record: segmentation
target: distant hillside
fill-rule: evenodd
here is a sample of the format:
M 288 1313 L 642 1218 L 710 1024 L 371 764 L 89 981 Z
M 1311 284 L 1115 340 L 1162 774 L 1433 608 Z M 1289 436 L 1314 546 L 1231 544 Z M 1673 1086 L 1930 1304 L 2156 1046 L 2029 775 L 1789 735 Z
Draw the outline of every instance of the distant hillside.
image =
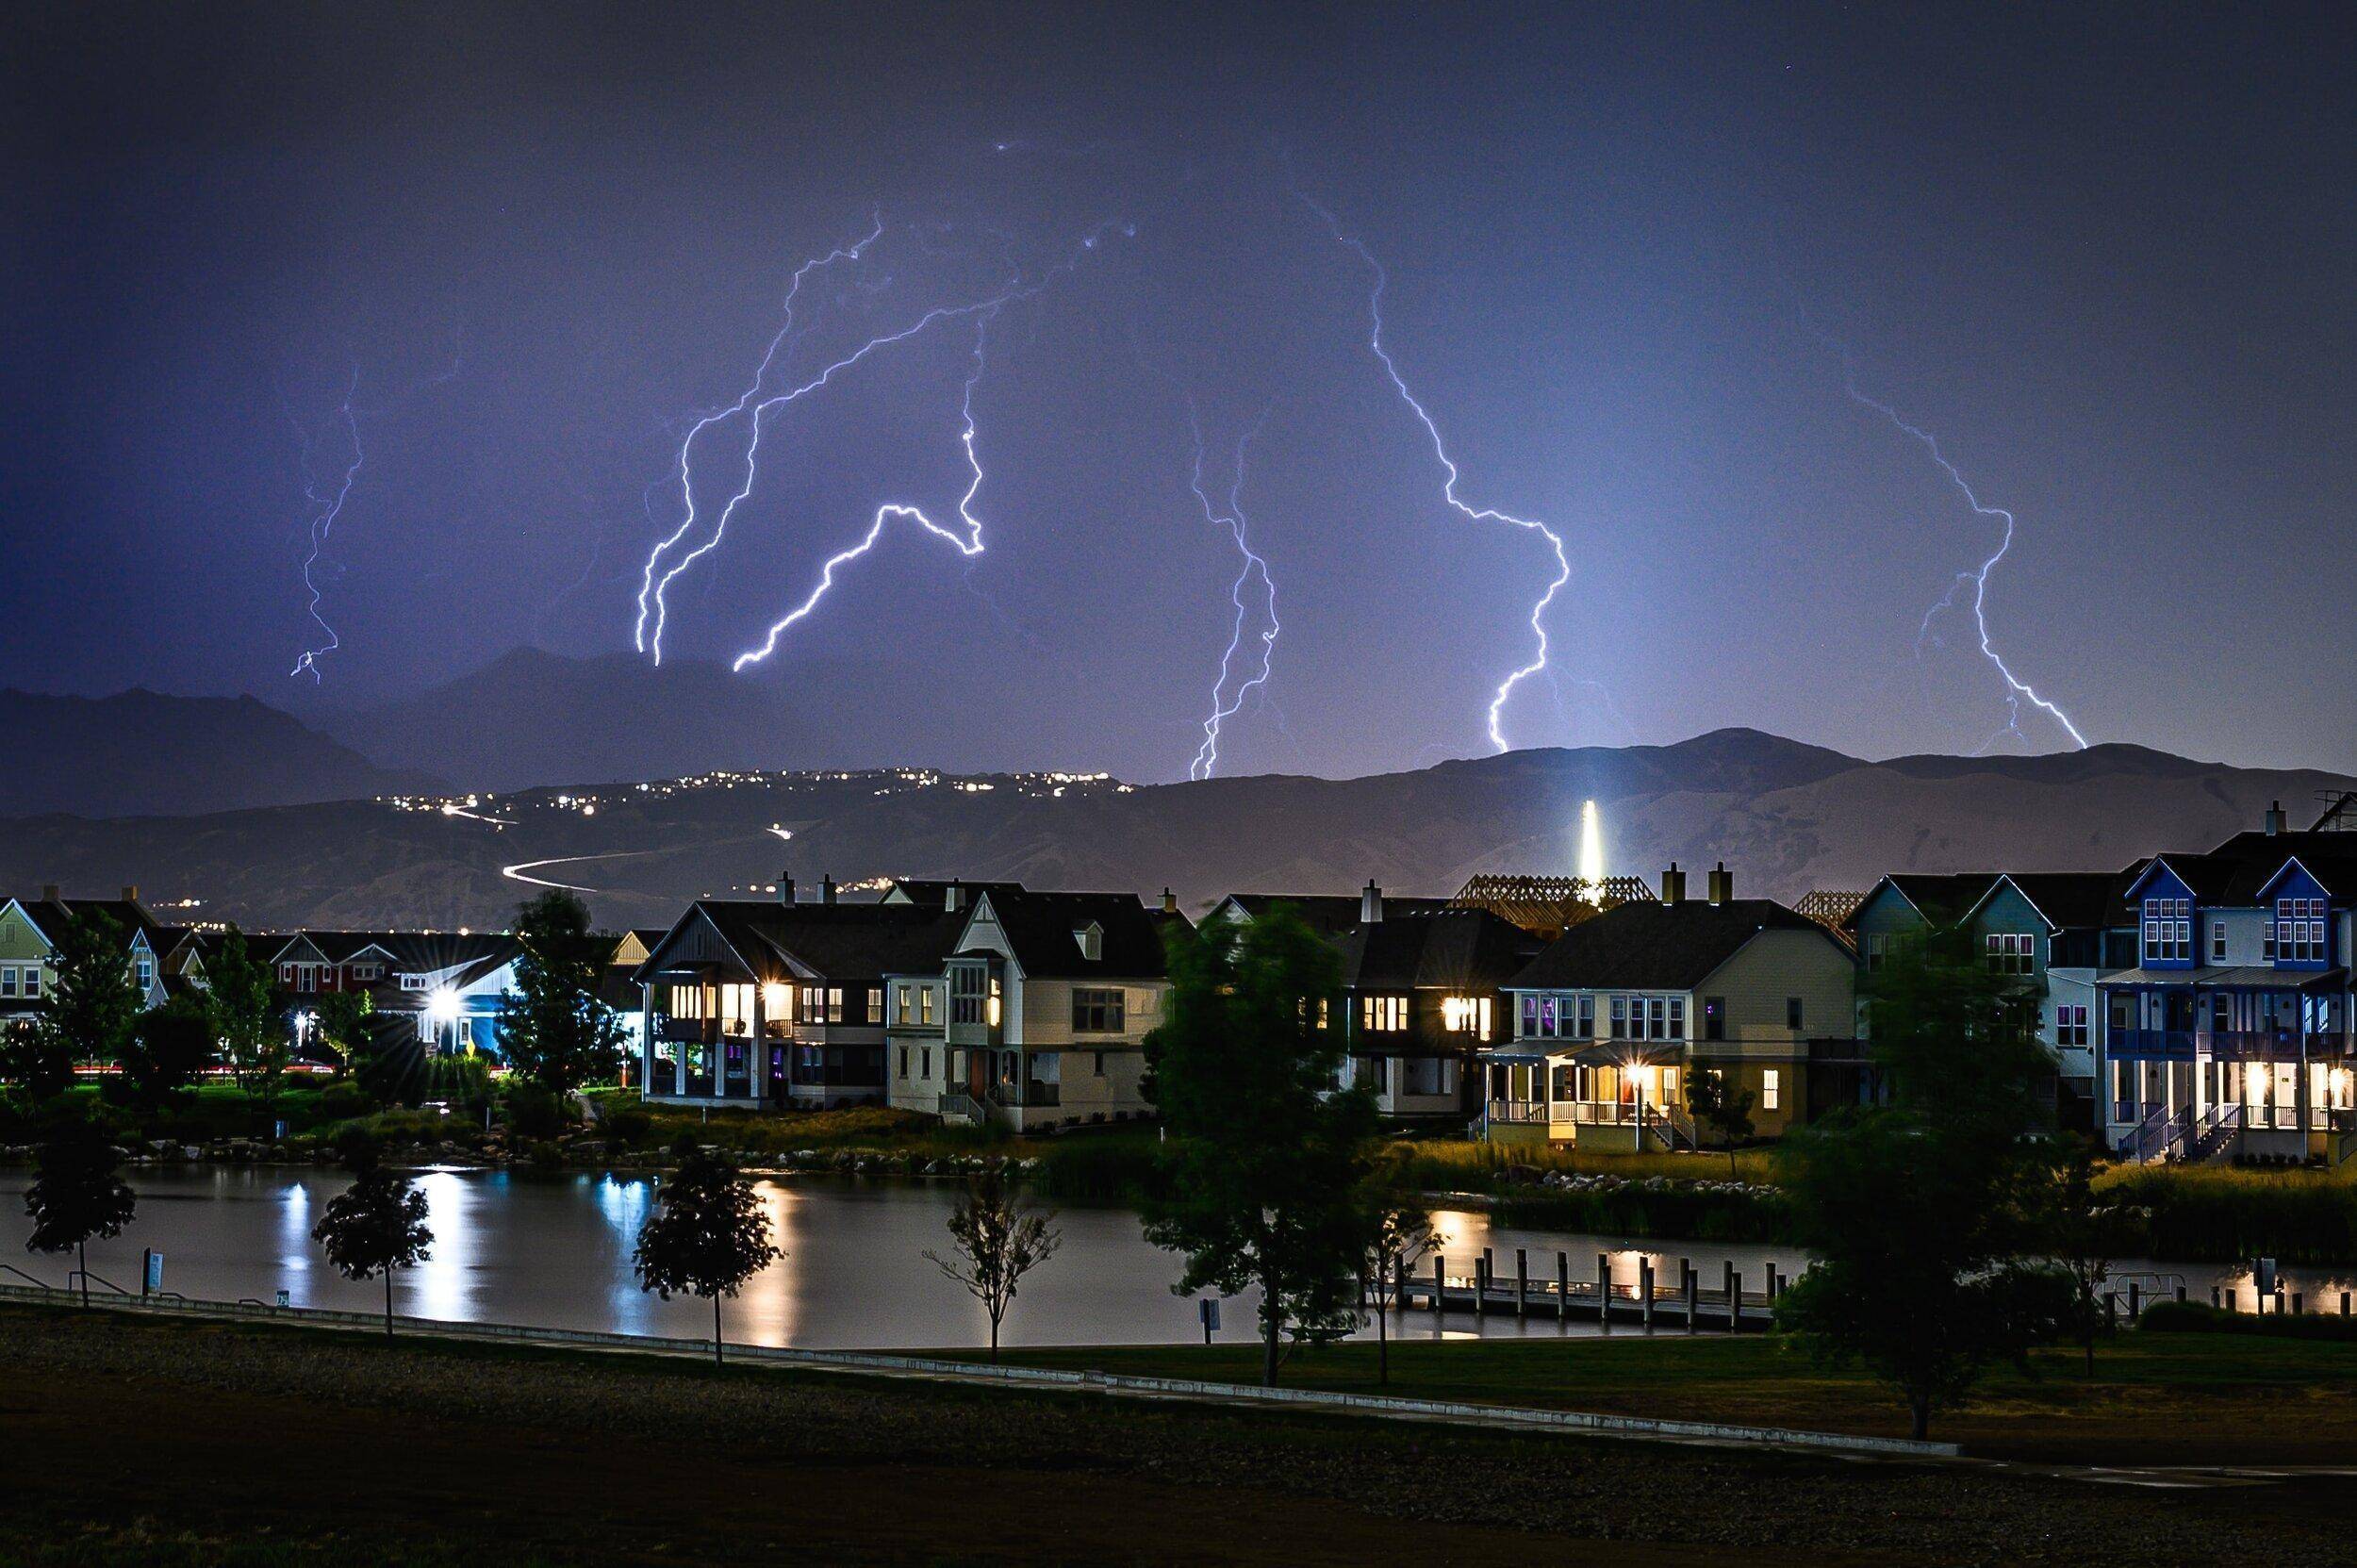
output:
M 136 689 L 99 699 L 47 695 L 0 689 L 0 730 L 9 765 L 0 768 L 0 815 L 20 816 L 57 812 L 80 816 L 183 815 L 363 797 L 384 792 L 440 787 L 436 775 L 422 770 L 387 769 L 255 698 L 191 698 Z
M 497 924 L 542 883 L 578 886 L 608 922 L 668 922 L 688 898 L 771 883 L 784 870 L 810 887 L 826 872 L 848 883 L 886 874 L 1015 879 L 1045 886 L 1177 891 L 1192 911 L 1228 891 L 1346 892 L 1371 877 L 1397 893 L 1446 894 L 1476 871 L 1569 871 L 1580 801 L 1599 801 L 1610 871 L 1653 877 L 1673 858 L 1697 870 L 1724 859 L 1742 891 L 1790 900 L 1814 887 L 1862 889 L 1887 870 L 2115 868 L 2160 848 L 2203 848 L 2258 821 L 2269 801 L 2282 800 L 2301 826 L 2320 792 L 2357 784 L 2321 772 L 2231 768 L 2118 745 L 2043 758 L 1909 758 L 1873 764 L 1752 731 L 1725 730 L 1667 747 L 1526 751 L 1349 781 L 1267 776 L 1152 786 L 1037 774 L 951 776 L 919 770 L 785 775 L 707 783 L 536 790 L 480 799 L 453 813 L 354 803 L 298 806 L 170 821 L 0 823 L 0 886 L 140 884 L 159 897 L 203 897 L 211 911 L 253 922 Z

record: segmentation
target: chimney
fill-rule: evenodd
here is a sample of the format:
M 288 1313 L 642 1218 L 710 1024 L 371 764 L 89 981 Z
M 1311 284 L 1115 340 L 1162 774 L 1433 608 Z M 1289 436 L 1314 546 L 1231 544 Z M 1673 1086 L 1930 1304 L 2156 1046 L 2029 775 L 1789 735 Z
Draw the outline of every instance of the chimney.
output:
M 822 904 L 832 905 L 837 901 L 837 889 L 830 872 L 822 876 L 821 900 Z
M 951 879 L 948 884 L 944 896 L 944 909 L 946 913 L 956 913 L 963 907 L 963 892 L 961 883 L 956 879 Z
M 1168 885 L 1164 887 L 1162 898 L 1162 910 L 1166 915 L 1176 915 L 1178 911 L 1178 904 L 1174 892 Z
M 2270 837 L 2285 832 L 2287 818 L 2279 800 L 2271 802 L 2265 816 L 2265 834 Z
M 792 905 L 796 900 L 796 892 L 793 879 L 790 872 L 781 872 L 777 886 L 778 898 L 781 904 Z
M 1733 899 L 1733 877 L 1722 861 L 1718 863 L 1708 876 L 1708 900 L 1714 905 L 1731 902 Z
M 1379 923 L 1383 917 L 1383 907 L 1381 890 L 1374 881 L 1370 880 L 1362 890 L 1360 918 L 1362 924 Z
M 54 883 L 43 884 L 41 891 L 41 898 L 43 901 L 55 903 L 61 900 L 61 885 Z
M 1686 875 L 1675 863 L 1672 862 L 1661 877 L 1661 901 L 1666 904 L 1678 904 L 1683 902 L 1686 892 Z
M 137 903 L 139 897 L 139 887 L 135 884 L 124 884 L 121 890 L 121 900 L 127 903 Z

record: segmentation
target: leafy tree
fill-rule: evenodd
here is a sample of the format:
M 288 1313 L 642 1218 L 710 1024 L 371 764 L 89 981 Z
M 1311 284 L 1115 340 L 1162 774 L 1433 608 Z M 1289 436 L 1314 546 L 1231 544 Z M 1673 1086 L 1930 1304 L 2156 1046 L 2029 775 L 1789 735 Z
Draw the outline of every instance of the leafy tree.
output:
M 68 1060 L 114 1065 L 124 1059 L 144 1002 L 132 974 L 123 928 L 107 915 L 94 911 L 72 919 L 56 937 L 48 962 L 51 977 L 34 1021 L 35 1033 L 44 1038 L 37 1049 L 53 1063 L 61 1052 Z
M 1892 1092 L 1890 1104 L 1833 1117 L 1788 1139 L 1782 1149 L 1786 1195 L 1799 1241 L 1816 1256 L 1809 1271 L 1778 1299 L 1778 1326 L 1823 1363 L 1859 1363 L 1901 1393 L 1919 1438 L 1935 1412 L 1962 1403 L 1989 1362 L 2005 1357 L 2026 1365 L 2027 1346 L 2048 1328 L 2051 1284 L 2012 1264 L 2026 1241 L 2025 1208 L 2045 1145 L 2036 1134 L 2039 1082 L 2052 1065 L 2024 1028 L 2012 985 L 1944 943 L 1910 944 L 1888 958 L 1870 996 L 1871 1050 Z
M 27 1099 L 35 1101 L 47 1100 L 63 1093 L 73 1082 L 73 1052 L 55 1032 L 41 1030 L 34 1020 L 21 1020 L 0 1026 L 0 1077 L 23 1089 Z
M 591 935 L 586 907 L 570 892 L 553 888 L 520 907 L 516 933 L 521 951 L 515 965 L 517 986 L 503 994 L 497 1038 L 512 1070 L 561 1097 L 583 1083 L 618 1072 L 625 1038 L 619 1019 L 598 995 L 612 943 Z
M 2096 1340 L 2112 1327 L 2102 1300 L 2113 1256 L 2131 1246 L 2114 1211 L 2099 1202 L 2092 1187 L 2098 1154 L 2091 1139 L 2055 1139 L 2035 1173 L 2036 1188 L 2031 1199 L 2030 1219 L 2040 1251 L 2063 1286 L 2061 1316 L 2065 1332 L 2084 1348 L 2085 1376 L 2094 1376 Z
M 371 1020 L 374 1012 L 374 999 L 369 992 L 347 990 L 328 993 L 321 997 L 316 1009 L 316 1039 L 335 1055 L 338 1072 L 350 1072 L 362 1053 L 371 1043 Z
M 1699 1065 L 1688 1076 L 1687 1099 L 1689 1112 L 1697 1121 L 1711 1127 L 1724 1143 L 1729 1156 L 1730 1180 L 1739 1175 L 1736 1154 L 1737 1143 L 1754 1133 L 1755 1126 L 1751 1114 L 1756 1101 L 1751 1089 L 1731 1086 L 1722 1068 Z
M 721 1301 L 783 1255 L 771 1241 L 769 1221 L 750 1182 L 724 1156 L 696 1148 L 690 1137 L 682 1135 L 679 1167 L 659 1185 L 657 1209 L 641 1226 L 633 1261 L 642 1290 L 652 1290 L 667 1302 L 675 1293 L 709 1297 L 713 1303 L 715 1364 L 722 1363 Z
M 348 1279 L 358 1282 L 381 1276 L 384 1280 L 385 1322 L 387 1338 L 394 1333 L 393 1274 L 397 1268 L 411 1267 L 429 1257 L 434 1236 L 426 1222 L 429 1203 L 409 1180 L 380 1164 L 373 1145 L 356 1142 L 345 1150 L 356 1175 L 353 1184 L 330 1202 L 311 1235 L 321 1244 L 330 1263 Z
M 1000 1167 L 994 1164 L 967 1181 L 965 1197 L 950 1213 L 948 1225 L 958 1256 L 949 1260 L 929 1250 L 924 1255 L 983 1304 L 990 1322 L 991 1360 L 997 1361 L 1001 1324 L 1024 1275 L 1054 1255 L 1063 1240 L 1047 1215 L 1029 1211 L 1006 1185 Z
M 1365 1256 L 1367 1214 L 1360 1197 L 1365 1144 L 1375 1129 L 1374 1100 L 1365 1091 L 1336 1089 L 1344 1036 L 1326 1024 L 1338 986 L 1338 959 L 1294 911 L 1278 907 L 1243 926 L 1217 920 L 1195 930 L 1177 924 L 1167 936 L 1171 987 L 1164 1022 L 1146 1039 L 1149 1089 L 1170 1132 L 1163 1191 L 1146 1206 L 1146 1237 L 1186 1257 L 1178 1295 L 1212 1288 L 1228 1295 L 1260 1287 L 1264 1384 L 1277 1381 L 1280 1341 L 1335 1338 L 1357 1322 L 1356 1282 Z
M 1394 1192 L 1379 1189 L 1370 1192 L 1370 1213 L 1366 1229 L 1368 1239 L 1364 1263 L 1378 1337 L 1378 1383 L 1388 1385 L 1388 1315 L 1396 1299 L 1403 1281 L 1440 1241 L 1427 1210 Z
M 25 1193 L 25 1212 L 34 1223 L 26 1243 L 27 1251 L 52 1254 L 74 1249 L 84 1308 L 90 1303 L 86 1244 L 92 1237 L 110 1238 L 119 1234 L 135 1216 L 136 1197 L 121 1176 L 123 1155 L 107 1135 L 89 1123 L 74 1123 L 37 1152 L 37 1175 Z
M 214 1013 L 214 1026 L 224 1054 L 241 1087 L 259 1093 L 266 1102 L 275 1097 L 291 1051 L 282 1016 L 283 1009 L 268 960 L 250 951 L 245 936 L 233 926 L 206 964 L 206 998 Z
M 152 1111 L 190 1085 L 211 1061 L 217 1047 L 213 1013 L 200 994 L 183 992 L 140 1017 L 123 1057 L 124 1078 L 135 1102 Z

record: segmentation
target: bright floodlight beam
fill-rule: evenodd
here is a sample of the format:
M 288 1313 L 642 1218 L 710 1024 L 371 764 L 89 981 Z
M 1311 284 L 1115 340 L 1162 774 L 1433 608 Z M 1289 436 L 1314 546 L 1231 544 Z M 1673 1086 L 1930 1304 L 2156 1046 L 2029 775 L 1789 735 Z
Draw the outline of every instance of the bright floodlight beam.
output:
M 1532 606 L 1528 620 L 1538 647 L 1533 660 L 1512 671 L 1497 687 L 1486 713 L 1488 736 L 1500 753 L 1511 749 L 1502 731 L 1502 712 L 1519 683 L 1548 668 L 1549 640 L 1542 619 L 1558 591 L 1569 581 L 1571 570 L 1562 537 L 1543 521 L 1465 503 L 1456 494 L 1460 472 L 1449 454 L 1436 421 L 1409 388 L 1383 340 L 1382 299 L 1388 284 L 1388 272 L 1363 241 L 1344 231 L 1333 211 L 1306 194 L 1296 191 L 1302 201 L 1325 222 L 1336 241 L 1356 253 L 1368 268 L 1373 279 L 1369 294 L 1370 347 L 1398 394 L 1425 428 L 1446 478 L 1442 493 L 1448 505 L 1469 520 L 1508 523 L 1545 538 L 1558 570 Z
M 1605 878 L 1606 866 L 1600 823 L 1600 815 L 1596 801 L 1591 799 L 1584 801 L 1581 809 L 1577 873 L 1579 881 L 1592 888 L 1601 888 Z
M 2028 746 L 2028 739 L 2019 727 L 2022 701 L 2026 700 L 2055 722 L 2081 751 L 2090 744 L 2069 715 L 2016 674 L 1993 646 L 1986 607 L 1989 575 L 2007 554 L 2016 537 L 2017 519 L 2009 509 L 1983 504 L 1955 464 L 1946 457 L 1936 436 L 1903 418 L 1892 406 L 1864 393 L 1856 384 L 1854 362 L 1846 348 L 1834 343 L 1843 361 L 1845 391 L 1854 401 L 1878 414 L 1922 447 L 1977 516 L 2000 520 L 2003 529 L 1996 549 L 1975 569 L 1958 572 L 1946 593 L 1925 612 L 1917 641 L 1919 659 L 1936 616 L 1954 608 L 1957 595 L 1968 582 L 1971 585 L 1970 607 L 1980 651 L 2005 684 L 2009 723 L 1982 742 L 1976 754 L 2008 733 Z

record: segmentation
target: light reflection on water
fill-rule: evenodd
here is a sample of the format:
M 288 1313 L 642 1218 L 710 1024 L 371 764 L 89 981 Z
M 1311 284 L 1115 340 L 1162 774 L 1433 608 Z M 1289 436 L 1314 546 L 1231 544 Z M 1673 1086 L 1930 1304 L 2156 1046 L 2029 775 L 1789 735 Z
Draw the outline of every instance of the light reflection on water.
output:
M 695 1337 L 710 1333 L 710 1304 L 684 1296 L 666 1302 L 637 1288 L 631 1266 L 636 1232 L 653 1205 L 652 1180 L 635 1175 L 543 1175 L 467 1169 L 420 1172 L 436 1242 L 429 1261 L 395 1280 L 399 1310 L 424 1316 Z M 945 1222 L 959 1192 L 953 1183 L 794 1176 L 757 1183 L 783 1257 L 724 1307 L 731 1340 L 818 1347 L 919 1348 L 978 1345 L 987 1337 L 982 1309 L 924 1256 L 948 1247 Z M 271 1300 L 282 1287 L 294 1304 L 377 1310 L 382 1286 L 346 1281 L 326 1264 L 309 1232 L 347 1178 L 307 1166 L 139 1172 L 140 1216 L 122 1237 L 91 1247 L 94 1273 L 133 1284 L 143 1247 L 166 1254 L 165 1287 L 198 1298 Z M 1008 1344 L 1185 1343 L 1201 1337 L 1195 1301 L 1171 1294 L 1179 1261 L 1146 1243 L 1133 1212 L 1078 1206 L 1058 1214 L 1063 1248 L 1025 1282 L 1005 1328 Z M 1479 1211 L 1442 1210 L 1434 1217 L 1448 1275 L 1462 1279 L 1487 1246 L 1497 1279 L 1511 1283 L 1517 1247 L 1525 1248 L 1533 1287 L 1555 1278 L 1560 1250 L 1575 1283 L 1593 1279 L 1599 1251 L 1611 1253 L 1615 1279 L 1633 1283 L 1643 1257 L 1666 1284 L 1686 1260 L 1715 1288 L 1729 1262 L 1756 1291 L 1772 1260 L 1788 1278 L 1803 1260 L 1789 1248 L 1700 1243 L 1652 1244 L 1497 1226 Z M 1392 1319 L 1395 1337 L 1594 1334 L 1593 1323 L 1560 1324 L 1535 1305 L 1530 1320 L 1411 1312 Z M 2247 1269 L 2124 1262 L 2117 1271 L 2183 1278 L 2193 1299 L 2207 1300 L 2213 1282 L 2237 1286 L 2246 1311 L 2251 1296 Z M 2337 1311 L 2337 1293 L 2357 1288 L 2357 1271 L 2288 1269 L 2286 1279 L 2315 1311 Z M 24 1171 L 0 1172 L 0 1257 L 22 1255 Z M 1249 1295 L 1225 1303 L 1220 1339 L 1249 1340 L 1257 1300 Z M 65 1264 L 27 1257 L 28 1272 L 60 1281 Z

